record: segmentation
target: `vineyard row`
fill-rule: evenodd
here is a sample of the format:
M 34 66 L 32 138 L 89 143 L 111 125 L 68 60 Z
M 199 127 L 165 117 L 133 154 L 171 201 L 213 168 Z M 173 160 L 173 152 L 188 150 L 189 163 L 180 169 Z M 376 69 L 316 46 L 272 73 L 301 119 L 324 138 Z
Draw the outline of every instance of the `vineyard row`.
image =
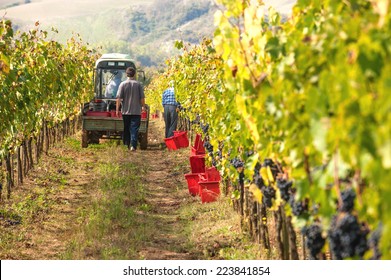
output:
M 33 164 L 33 145 L 35 149 L 36 162 L 44 149 L 44 141 L 46 149 L 53 143 L 62 130 L 67 133 L 74 124 L 80 112 L 81 104 L 91 99 L 92 77 L 93 62 L 95 61 L 95 53 L 82 43 L 79 38 L 72 38 L 64 45 L 52 40 L 48 40 L 48 32 L 39 29 L 39 22 L 31 31 L 14 33 L 11 21 L 2 19 L 0 23 L 0 111 L 1 115 L 0 130 L 0 162 L 4 164 L 5 172 L 0 172 L 0 187 L 5 181 L 7 186 L 7 194 L 9 198 L 14 181 L 14 168 L 12 161 L 16 162 L 17 168 L 18 184 L 22 183 L 24 177 Z
M 167 70 L 150 84 L 147 90 L 147 100 L 153 109 L 160 109 L 161 93 L 170 81 L 174 80 L 177 99 L 183 107 L 182 116 L 189 119 L 204 137 L 209 156 L 209 164 L 217 167 L 226 179 L 238 186 L 232 193 L 233 198 L 246 206 L 241 212 L 262 227 L 265 218 L 264 207 L 278 220 L 284 221 L 277 233 L 282 244 L 287 248 L 290 241 L 290 222 L 304 238 L 308 256 L 314 259 L 328 257 L 334 259 L 389 259 L 391 255 L 391 133 L 391 82 L 389 74 L 391 69 L 391 32 L 390 1 L 331 1 L 301 0 L 294 6 L 292 16 L 283 23 L 279 14 L 270 9 L 267 16 L 259 1 L 219 0 L 223 8 L 215 14 L 216 29 L 214 38 L 194 47 L 177 41 L 177 47 L 183 50 L 182 54 L 167 61 Z M 287 250 L 283 248 L 279 251 L 287 257 Z

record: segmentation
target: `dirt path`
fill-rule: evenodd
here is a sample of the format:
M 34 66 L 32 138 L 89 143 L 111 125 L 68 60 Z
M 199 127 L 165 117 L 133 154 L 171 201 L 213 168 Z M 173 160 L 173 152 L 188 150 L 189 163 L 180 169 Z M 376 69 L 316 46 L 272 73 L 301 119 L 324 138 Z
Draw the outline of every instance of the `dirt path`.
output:
M 81 224 L 84 220 L 81 213 L 90 207 L 90 202 L 100 194 L 96 183 L 102 178 L 97 174 L 96 164 L 110 157 L 104 149 L 80 149 L 74 146 L 79 144 L 76 138 L 66 144 L 52 149 L 30 175 L 23 186 L 15 188 L 11 201 L 4 201 L 1 210 L 0 223 L 3 229 L 0 255 L 2 259 L 56 259 L 63 258 L 69 246 L 69 242 L 80 229 Z M 203 257 L 196 253 L 189 253 L 182 245 L 186 243 L 185 237 L 182 233 L 178 210 L 181 204 L 188 199 L 187 191 L 182 187 L 185 183 L 183 176 L 187 171 L 181 162 L 186 156 L 184 151 L 173 154 L 162 148 L 161 141 L 162 122 L 157 120 L 150 123 L 149 141 L 150 145 L 147 151 L 127 152 L 120 158 L 121 164 L 130 163 L 140 167 L 144 172 L 141 179 L 145 189 L 146 195 L 143 205 L 147 205 L 148 211 L 136 210 L 138 215 L 146 227 L 153 227 L 153 237 L 139 244 L 138 259 L 190 259 Z M 96 258 L 95 254 L 85 248 L 82 258 Z
M 162 149 L 163 121 L 155 120 L 150 123 L 148 150 L 131 152 L 113 142 L 108 142 L 82 149 L 80 145 L 80 134 L 68 139 L 62 144 L 52 148 L 30 174 L 24 185 L 14 189 L 11 200 L 2 201 L 0 207 L 0 259 L 6 259 L 193 259 L 253 258 L 252 249 L 240 229 L 240 219 L 233 211 L 226 199 L 206 205 L 201 204 L 198 198 L 189 195 L 184 174 L 190 172 L 188 160 L 189 148 L 172 152 Z
M 151 124 L 151 132 L 149 136 L 149 143 L 156 143 L 149 146 L 148 150 L 144 151 L 137 151 L 135 156 L 132 154 L 129 160 L 134 163 L 141 166 L 145 166 L 146 173 L 143 177 L 143 183 L 145 184 L 147 194 L 145 203 L 151 207 L 149 213 L 150 225 L 155 227 L 153 237 L 144 244 L 139 253 L 141 259 L 197 259 L 202 258 L 199 252 L 188 252 L 184 245 L 187 241 L 184 235 L 179 210 L 182 204 L 188 203 L 195 200 L 189 196 L 185 187 L 186 183 L 183 174 L 189 172 L 187 164 L 182 163 L 189 153 L 188 149 L 169 153 L 166 149 L 162 149 L 160 144 L 163 133 L 162 123 L 156 121 Z

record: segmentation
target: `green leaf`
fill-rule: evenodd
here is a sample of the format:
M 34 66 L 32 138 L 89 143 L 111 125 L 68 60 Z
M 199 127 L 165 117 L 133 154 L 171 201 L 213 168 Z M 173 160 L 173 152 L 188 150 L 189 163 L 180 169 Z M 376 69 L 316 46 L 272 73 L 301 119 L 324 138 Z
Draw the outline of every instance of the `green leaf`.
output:
M 183 41 L 177 41 L 179 40 L 175 41 L 175 47 L 180 50 L 183 49 L 184 46 Z

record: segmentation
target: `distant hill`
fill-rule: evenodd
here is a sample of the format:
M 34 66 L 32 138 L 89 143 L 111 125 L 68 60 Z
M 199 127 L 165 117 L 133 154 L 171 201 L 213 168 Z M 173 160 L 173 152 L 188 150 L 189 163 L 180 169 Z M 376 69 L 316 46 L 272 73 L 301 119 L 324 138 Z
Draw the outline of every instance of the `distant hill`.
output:
M 217 8 L 213 0 L 82 0 L 0 0 L 0 15 L 13 20 L 15 28 L 25 31 L 34 28 L 35 21 L 39 21 L 41 28 L 46 30 L 57 29 L 58 33 L 51 33 L 50 38 L 63 42 L 74 34 L 80 34 L 83 40 L 95 47 L 102 48 L 102 52 L 118 52 L 127 53 L 146 66 L 155 66 L 160 65 L 169 57 L 179 52 L 174 47 L 175 40 L 181 40 L 195 44 L 201 41 L 203 37 L 212 37 L 215 29 L 213 22 L 214 14 Z M 265 0 L 266 5 L 275 5 L 279 11 L 285 13 L 290 10 L 295 0 Z
M 23 4 L 25 4 L 30 2 L 32 1 L 26 0 L 28 1 L 18 0 L 0 0 L 0 9 L 6 8 L 13 7 Z
M 27 30 L 33 28 L 35 22 L 39 20 L 41 29 L 51 30 L 53 26 L 59 34 L 51 33 L 51 38 L 64 42 L 75 33 L 80 34 L 83 40 L 96 47 L 102 47 L 102 52 L 120 52 L 129 53 L 144 65 L 149 66 L 155 66 L 161 64 L 169 57 L 177 51 L 174 47 L 175 40 L 182 40 L 197 44 L 204 36 L 211 37 L 214 31 L 213 20 L 213 15 L 216 8 L 210 0 L 120 0 L 51 0 L 23 1 L 0 1 L 0 14 L 12 20 L 16 29 Z

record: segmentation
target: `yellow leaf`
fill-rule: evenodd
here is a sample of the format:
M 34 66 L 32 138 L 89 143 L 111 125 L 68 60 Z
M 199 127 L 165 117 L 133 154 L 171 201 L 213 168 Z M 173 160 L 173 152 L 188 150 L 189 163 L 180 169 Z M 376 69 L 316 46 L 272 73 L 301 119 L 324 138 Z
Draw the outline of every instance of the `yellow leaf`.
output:
M 269 166 L 265 167 L 262 167 L 260 171 L 261 176 L 266 186 L 269 186 L 269 184 L 274 182 L 274 178 L 271 170 Z
M 251 184 L 249 188 L 249 189 L 252 193 L 255 199 L 258 203 L 262 203 L 262 199 L 263 195 L 261 191 L 255 184 Z
M 281 194 L 277 187 L 274 184 L 273 187 L 276 191 L 276 197 L 273 202 L 272 207 L 269 209 L 272 211 L 277 211 L 280 205 L 282 205 L 283 201 L 281 197 Z
M 267 175 L 270 182 L 274 182 L 274 178 L 273 175 L 269 166 L 267 166 Z
M 250 115 L 249 114 L 245 117 L 244 121 L 245 120 L 247 127 L 249 130 L 255 143 L 257 144 L 259 141 L 259 135 L 256 124 L 257 124 L 256 120 Z
M 260 174 L 266 186 L 269 186 L 269 183 L 267 169 L 264 167 L 262 167 L 260 171 Z
M 0 60 L 0 73 L 3 72 L 7 74 L 8 74 L 10 70 L 9 63 L 9 59 L 2 54 L 1 53 Z
M 256 124 L 257 124 L 256 120 L 247 112 L 247 110 L 244 97 L 242 95 L 238 94 L 236 96 L 236 101 L 237 107 L 239 112 L 241 112 L 246 125 L 256 145 L 258 143 L 260 138 L 259 135 Z

